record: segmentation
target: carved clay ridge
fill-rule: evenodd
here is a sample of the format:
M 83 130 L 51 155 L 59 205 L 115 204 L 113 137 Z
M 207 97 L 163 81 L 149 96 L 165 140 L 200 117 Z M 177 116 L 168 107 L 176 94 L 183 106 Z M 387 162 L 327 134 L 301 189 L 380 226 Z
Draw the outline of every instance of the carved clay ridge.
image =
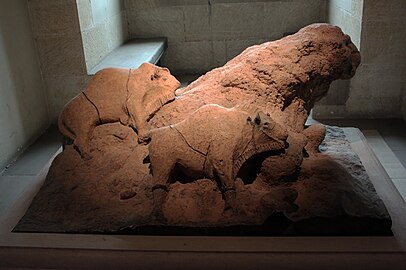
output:
M 181 137 L 184 141 L 189 147 L 191 149 L 197 153 L 201 155 L 206 157 L 207 160 L 207 154 L 208 150 L 206 153 L 204 153 L 194 148 L 187 140 L 184 136 L 174 125 L 171 125 L 168 127 L 176 131 Z M 207 148 L 210 148 L 210 144 L 209 147 Z
M 266 151 L 270 151 L 279 149 L 283 149 L 285 145 L 284 142 L 279 142 L 275 141 L 275 142 L 266 143 L 264 144 L 256 145 L 253 147 L 251 147 L 244 151 L 234 162 L 233 166 L 233 170 L 234 174 L 236 174 L 244 163 L 246 161 L 250 158 L 257 153 L 261 153 Z M 211 145 L 210 144 L 206 152 L 207 153 L 204 153 L 194 148 L 187 140 L 183 135 L 174 125 L 170 125 L 169 127 L 177 132 L 183 140 L 189 147 L 191 149 L 197 153 L 205 157 L 204 166 L 204 168 L 207 162 L 208 154 L 207 154 L 209 149 Z
M 266 151 L 270 151 L 274 150 L 283 149 L 285 145 L 284 142 L 278 142 L 274 141 L 276 142 L 272 142 L 259 145 L 255 145 L 254 147 L 251 147 L 247 150 L 246 150 L 234 161 L 233 172 L 237 173 L 241 167 L 244 163 L 246 161 L 250 158 L 257 153 L 262 153 Z
M 155 114 L 156 112 L 162 108 L 162 106 L 174 100 L 174 95 L 168 94 L 166 95 L 162 95 L 162 97 L 158 98 L 158 100 L 152 103 L 145 105 L 145 107 L 147 114 L 147 121 L 151 119 Z

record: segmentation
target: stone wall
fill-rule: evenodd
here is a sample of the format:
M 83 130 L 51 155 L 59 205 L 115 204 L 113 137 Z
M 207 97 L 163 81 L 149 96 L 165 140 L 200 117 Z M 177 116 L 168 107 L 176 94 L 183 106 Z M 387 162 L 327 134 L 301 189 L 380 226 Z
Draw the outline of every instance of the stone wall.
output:
M 364 0 L 327 0 L 326 15 L 328 23 L 339 26 L 343 31 L 344 33 L 348 34 L 355 45 L 360 49 L 361 37 L 362 20 L 363 4 Z M 333 82 L 327 95 L 327 96 L 317 103 L 312 114 L 316 118 L 329 118 L 344 117 L 347 113 L 346 103 L 349 97 L 351 85 L 357 78 L 350 80 L 338 80 Z M 356 76 L 358 78 L 362 64 L 357 71 Z
M 375 0 L 364 0 L 364 4 L 361 37 L 361 48 L 362 64 L 352 84 L 349 98 L 347 102 L 347 108 L 348 114 L 352 117 L 385 118 L 394 117 L 402 117 L 401 109 L 406 77 L 406 51 L 405 47 L 406 41 L 406 19 L 405 15 L 406 9 L 406 1 L 402 0 L 389 0 L 385 1 Z
M 53 122 L 55 122 L 59 113 L 65 104 L 73 97 L 82 90 L 88 80 L 78 15 L 76 1 L 74 0 L 29 0 L 28 5 L 35 39 L 40 61 L 42 74 L 45 81 L 50 115 Z
M 360 47 L 361 31 L 362 18 L 363 8 L 363 4 L 364 0 L 329 0 L 327 7 L 327 16 L 328 22 L 334 25 L 339 25 L 342 30 L 351 37 L 351 39 L 358 49 Z
M 237 55 L 249 46 L 280 38 L 289 33 L 295 32 L 302 27 L 312 23 L 325 21 L 325 0 L 319 0 L 221 0 L 175 0 L 171 1 L 161 0 L 126 0 L 125 5 L 127 12 L 130 37 L 153 37 L 162 36 L 168 38 L 168 49 L 162 60 L 162 65 L 169 67 L 174 74 L 195 73 L 201 73 L 222 65 L 227 61 Z
M 403 89 L 402 104 L 402 110 L 403 120 L 406 121 L 406 80 L 403 84 Z
M 374 0 L 330 0 L 328 6 L 328 22 L 340 26 L 345 32 L 350 34 L 360 50 L 362 60 L 355 76 L 351 81 L 343 81 L 333 84 L 329 95 L 320 102 L 314 109 L 314 117 L 319 118 L 345 117 L 350 118 L 379 118 L 402 117 L 406 120 L 406 92 L 405 88 L 406 62 L 406 51 L 403 46 L 406 42 L 406 19 L 404 15 L 406 10 L 406 0 L 390 0 L 386 1 Z
M 77 4 L 79 15 L 80 25 L 83 43 L 86 65 L 88 72 L 96 65 L 108 54 L 123 43 L 128 39 L 127 20 L 124 8 L 123 0 L 77 0 Z
M 111 51 L 123 43 L 127 38 L 125 11 L 121 0 L 29 0 L 28 4 L 37 47 L 39 53 L 42 72 L 46 86 L 51 120 L 55 122 L 64 105 L 84 88 L 90 77 L 87 72 Z
M 316 114 L 326 117 L 399 117 L 403 114 L 406 119 L 405 60 L 405 25 L 403 13 L 406 1 L 398 0 L 391 0 L 383 2 L 376 0 L 309 0 L 162 0 L 30 0 L 25 2 L 29 6 L 30 19 L 42 73 L 46 88 L 46 94 L 50 118 L 55 121 L 63 106 L 74 96 L 84 88 L 89 78 L 86 71 L 126 39 L 127 25 L 130 37 L 149 37 L 164 36 L 168 38 L 169 47 L 161 62 L 176 74 L 189 73 L 201 73 L 223 64 L 249 46 L 269 40 L 277 39 L 302 27 L 313 22 L 326 21 L 340 26 L 360 48 L 363 59 L 357 74 L 353 80 L 337 82 L 333 85 L 328 97 L 321 102 L 315 109 Z
M 32 143 L 49 124 L 46 97 L 38 60 L 38 55 L 36 50 L 32 32 L 26 0 L 16 0 L 12 1 L 0 1 L 0 172 L 30 143 Z M 36 29 L 41 26 L 39 24 Z

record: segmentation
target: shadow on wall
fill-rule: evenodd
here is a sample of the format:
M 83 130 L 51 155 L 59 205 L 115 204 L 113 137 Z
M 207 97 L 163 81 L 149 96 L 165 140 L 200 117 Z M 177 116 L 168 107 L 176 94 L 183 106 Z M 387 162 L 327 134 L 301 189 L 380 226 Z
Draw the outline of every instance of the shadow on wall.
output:
M 340 105 L 344 106 L 346 103 L 349 97 L 350 86 L 351 80 L 338 80 L 331 83 L 330 89 L 326 96 L 321 99 L 318 103 L 318 104 L 327 105 L 340 106 Z
M 49 122 L 46 99 L 44 93 L 44 87 L 40 71 L 29 19 L 27 3 L 22 0 L 16 1 L 0 1 L 0 128 L 0 172 L 11 161 L 48 126 Z

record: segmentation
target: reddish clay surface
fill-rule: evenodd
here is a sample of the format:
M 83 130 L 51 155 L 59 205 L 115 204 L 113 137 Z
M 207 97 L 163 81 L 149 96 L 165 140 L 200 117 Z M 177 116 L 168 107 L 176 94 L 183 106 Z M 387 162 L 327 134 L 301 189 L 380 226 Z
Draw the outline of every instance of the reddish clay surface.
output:
M 348 233 L 354 233 L 362 222 L 369 225 L 369 231 L 387 231 L 390 219 L 382 202 L 377 196 L 358 158 L 351 150 L 340 129 L 327 128 L 319 125 L 305 128 L 305 122 L 314 103 L 327 93 L 330 84 L 333 80 L 351 78 L 360 62 L 360 54 L 347 35 L 343 34 L 339 28 L 325 24 L 315 24 L 304 28 L 295 34 L 276 41 L 250 47 L 222 67 L 212 70 L 185 88 L 176 90 L 180 83 L 166 70 L 146 63 L 136 70 L 106 69 L 95 75 L 85 91 L 72 100 L 61 114 L 59 123 L 62 134 L 72 141 L 54 161 L 44 185 L 16 229 L 32 231 L 98 231 L 111 232 L 151 225 L 196 227 L 261 226 L 267 223 L 273 231 L 283 225 L 270 222 L 280 212 L 286 220 L 280 234 L 296 233 L 309 227 L 307 221 L 326 217 L 327 225 L 322 230 L 336 232 L 343 222 L 347 224 Z

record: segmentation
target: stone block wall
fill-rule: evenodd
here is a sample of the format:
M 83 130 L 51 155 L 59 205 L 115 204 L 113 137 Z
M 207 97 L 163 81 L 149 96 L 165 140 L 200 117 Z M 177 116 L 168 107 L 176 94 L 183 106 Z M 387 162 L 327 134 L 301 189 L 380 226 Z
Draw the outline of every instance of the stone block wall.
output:
M 60 111 L 67 102 L 83 89 L 88 79 L 81 35 L 81 31 L 79 21 L 76 0 L 29 0 L 28 3 L 29 12 L 40 63 L 42 73 L 46 88 L 46 94 L 48 102 L 50 118 L 55 123 Z
M 358 48 L 360 47 L 361 31 L 363 4 L 364 0 L 329 0 L 327 8 L 327 16 L 328 22 L 334 25 L 338 25 L 343 31 L 350 36 L 352 41 Z
M 325 0 L 319 0 L 232 0 L 175 0 L 171 1 L 159 0 L 126 0 L 125 5 L 127 12 L 130 37 L 153 37 L 162 36 L 168 38 L 168 49 L 162 60 L 162 65 L 167 66 L 174 74 L 201 73 L 222 65 L 249 46 L 262 43 L 266 41 L 278 39 L 289 33 L 295 32 L 302 27 L 312 23 L 325 21 Z
M 361 50 L 362 64 L 354 81 L 352 82 L 350 94 L 347 104 L 347 110 L 349 115 L 359 117 L 377 118 L 402 117 L 402 98 L 405 94 L 406 68 L 406 51 L 405 47 L 406 41 L 406 1 L 402 0 L 389 0 L 385 1 L 373 0 L 364 0 L 364 4 L 361 35 Z
M 402 101 L 402 112 L 403 120 L 406 121 L 406 80 L 404 83 L 403 81 L 403 86 L 402 90 L 403 88 Z
M 28 0 L 28 4 L 34 36 L 39 56 L 43 78 L 46 86 L 50 117 L 54 122 L 63 107 L 69 100 L 83 89 L 89 78 L 87 71 L 100 61 L 103 57 L 129 37 L 152 37 L 163 36 L 168 38 L 169 46 L 162 60 L 162 65 L 169 67 L 174 74 L 202 73 L 223 64 L 249 46 L 278 38 L 293 32 L 310 23 L 326 21 L 339 26 L 350 35 L 355 44 L 359 47 L 362 55 L 362 63 L 355 77 L 350 81 L 335 82 L 328 96 L 315 107 L 315 117 L 397 117 L 406 116 L 405 63 L 405 21 L 404 13 L 406 1 L 400 0 L 379 1 L 375 0 L 185 0 Z
M 314 109 L 314 117 L 319 118 L 343 117 L 350 118 L 401 118 L 403 113 L 403 118 L 406 119 L 406 51 L 404 45 L 406 41 L 406 19 L 404 15 L 406 11 L 406 1 L 400 0 L 390 0 L 386 1 L 374 0 L 330 0 L 328 4 L 328 22 L 340 26 L 344 32 L 349 33 L 361 52 L 361 63 L 354 78 L 350 81 L 337 82 L 333 84 L 328 96 L 321 101 Z
M 108 54 L 127 40 L 128 36 L 126 12 L 124 8 L 123 0 L 77 0 L 77 6 L 79 15 L 80 27 L 82 37 L 84 53 L 87 70 L 91 70 L 96 65 Z
M 350 36 L 353 43 L 360 49 L 361 43 L 361 34 L 362 22 L 363 4 L 364 0 L 327 0 L 326 15 L 328 23 L 339 26 L 343 31 Z M 351 83 L 357 79 L 355 78 L 351 80 L 338 80 L 333 82 L 327 95 L 327 96 L 317 103 L 313 111 L 313 116 L 316 118 L 331 118 L 344 117 L 347 113 L 347 109 L 346 104 L 350 94 Z M 361 67 L 358 68 L 356 76 L 358 77 L 360 72 Z
M 95 65 L 109 53 L 124 42 L 127 38 L 127 27 L 125 12 L 122 1 L 118 0 L 29 0 L 28 5 L 35 39 L 47 92 L 50 117 L 54 123 L 64 105 L 84 88 L 90 78 L 87 71 Z
M 12 1 L 0 1 L 0 172 L 26 148 L 31 143 L 38 137 L 49 124 L 46 93 L 42 78 L 38 59 L 38 55 L 33 37 L 31 24 L 28 11 L 26 0 L 14 0 Z M 41 24 L 37 24 L 36 31 L 40 28 L 44 31 L 48 31 L 48 29 L 44 29 Z

